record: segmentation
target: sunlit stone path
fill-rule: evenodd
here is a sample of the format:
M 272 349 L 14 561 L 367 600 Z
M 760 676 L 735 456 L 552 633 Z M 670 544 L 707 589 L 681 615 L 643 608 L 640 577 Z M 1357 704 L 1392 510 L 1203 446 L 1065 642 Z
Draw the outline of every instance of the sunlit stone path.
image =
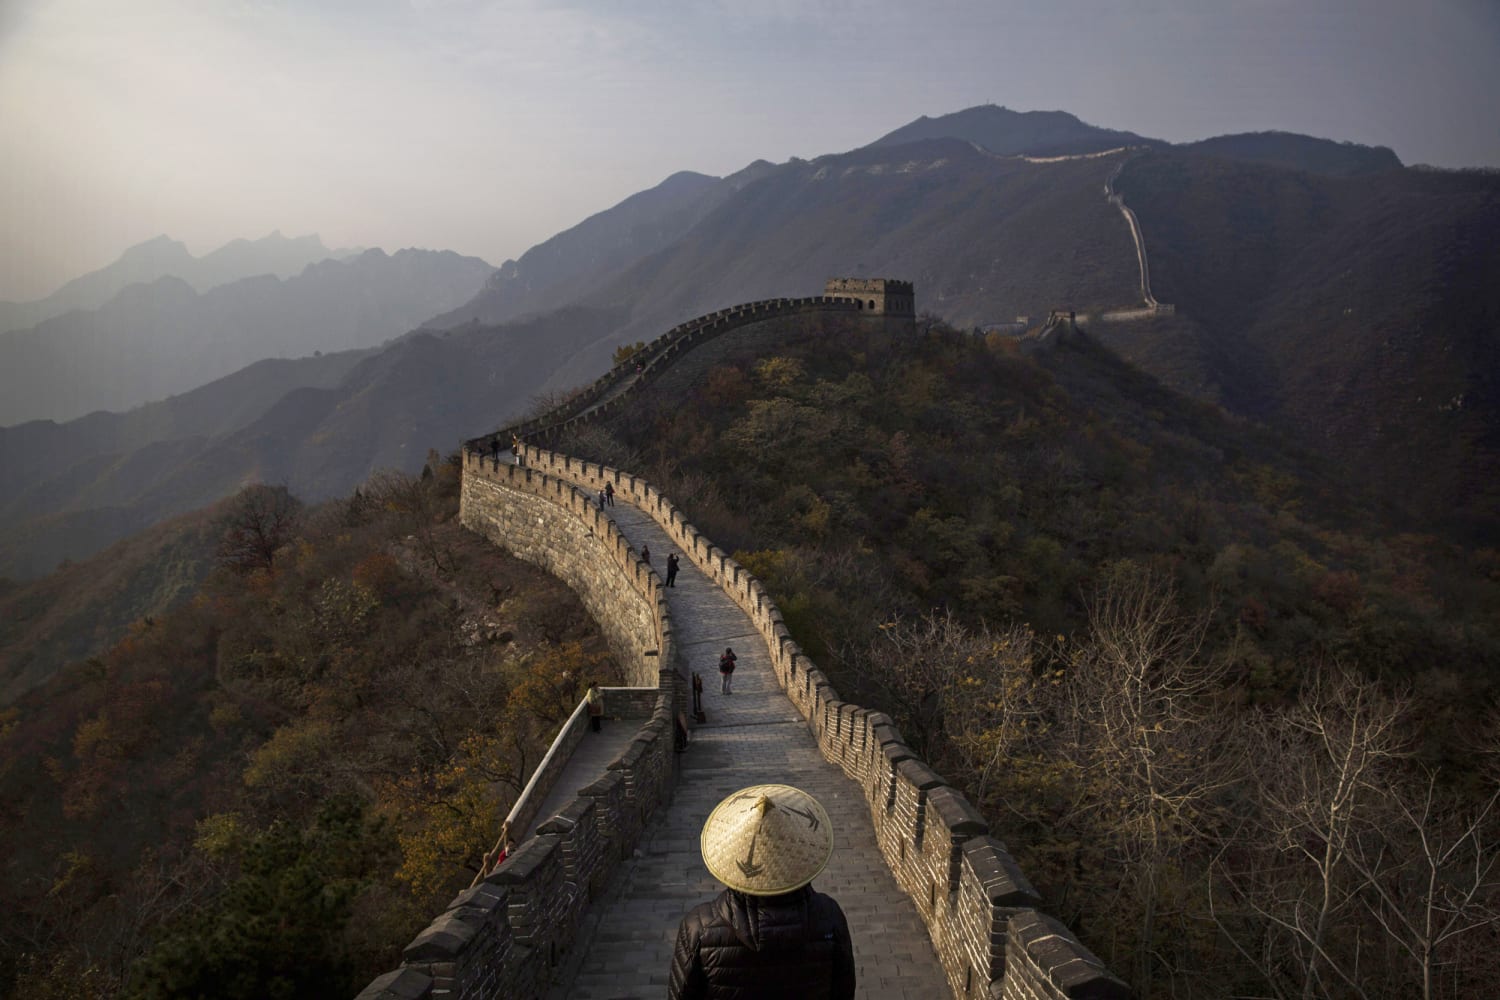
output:
M 930 999 L 948 996 L 947 984 L 914 905 L 900 890 L 879 853 L 864 797 L 839 769 L 823 760 L 802 718 L 778 685 L 765 647 L 749 618 L 685 558 L 669 599 L 676 636 L 688 669 L 703 674 L 708 723 L 695 728 L 691 745 L 679 759 L 682 769 L 671 807 L 657 815 L 634 857 L 613 880 L 607 893 L 591 907 L 579 939 L 555 981 L 550 997 L 594 1000 L 664 997 L 677 925 L 690 908 L 713 897 L 722 887 L 706 871 L 699 852 L 699 832 L 708 812 L 728 793 L 751 784 L 777 782 L 800 786 L 820 798 L 835 827 L 835 851 L 829 865 L 813 886 L 836 897 L 848 916 L 854 944 L 860 997 Z M 637 550 L 648 545 L 659 571 L 674 547 L 654 521 L 620 499 L 610 513 Z M 727 645 L 738 655 L 733 695 L 720 695 L 716 661 Z

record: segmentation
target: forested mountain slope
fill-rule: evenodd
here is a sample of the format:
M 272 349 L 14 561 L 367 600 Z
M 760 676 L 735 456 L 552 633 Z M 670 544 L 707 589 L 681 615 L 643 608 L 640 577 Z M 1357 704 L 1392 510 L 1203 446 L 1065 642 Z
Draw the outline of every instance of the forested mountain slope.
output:
M 590 681 L 619 682 L 603 640 L 566 587 L 457 527 L 457 466 L 436 461 L 421 478 L 385 474 L 363 485 L 363 493 L 308 509 L 280 489 L 260 486 L 241 491 L 206 518 L 217 553 L 211 573 L 192 599 L 137 622 L 121 640 L 30 690 L 0 714 L 0 992 L 35 998 L 211 996 L 231 1000 L 271 996 L 352 997 L 473 876 L 509 805 Z M 173 539 L 160 532 L 161 560 L 200 531 L 195 524 Z
M 773 297 L 819 294 L 826 277 L 841 275 L 892 276 L 915 282 L 918 306 L 964 325 L 1041 315 L 1063 303 L 1082 309 L 1137 304 L 1138 273 L 1128 227 L 1103 195 L 1103 183 L 1114 164 L 1106 157 L 1039 164 L 994 155 L 957 140 L 933 140 L 906 145 L 877 147 L 778 166 L 731 197 L 671 247 L 643 261 L 582 301 L 628 305 L 632 313 L 619 339 L 649 339 L 674 324 L 728 304 Z M 569 361 L 553 382 L 575 382 L 604 368 L 616 339 L 612 338 Z
M 1241 414 L 1270 422 L 1347 467 L 1362 470 L 1368 483 L 1405 503 L 1416 516 L 1493 543 L 1500 535 L 1500 285 L 1491 279 L 1500 271 L 1500 176 L 1402 170 L 1339 179 L 1170 152 L 1152 152 L 1129 162 L 1117 186 L 1140 217 L 1150 255 L 1156 297 L 1176 305 L 1182 323 L 1166 334 L 1148 327 L 1103 330 L 1125 353 L 1172 353 L 1153 338 L 1176 335 L 1175 350 L 1203 358 L 1205 392 Z
M 845 698 L 892 713 L 904 742 L 976 803 L 1056 915 L 1141 993 L 1190 997 L 1292 994 L 1334 969 L 1370 997 L 1411 997 L 1427 973 L 1461 993 L 1500 975 L 1491 951 L 1449 939 L 1431 953 L 1436 972 L 1401 948 L 1381 906 L 1409 913 L 1453 900 L 1419 876 L 1427 863 L 1473 894 L 1457 908 L 1492 933 L 1500 884 L 1485 874 L 1497 772 L 1479 750 L 1500 721 L 1494 707 L 1500 668 L 1500 558 L 1394 528 L 1385 505 L 1282 437 L 1172 391 L 1065 324 L 1042 341 L 977 336 L 930 324 L 909 337 L 832 321 L 781 325 L 779 338 L 726 335 L 688 381 L 668 371 L 608 419 L 569 432 L 558 449 L 644 475 L 682 508 L 686 518 L 767 585 L 794 636 Z M 1340 842 L 1335 872 L 1320 871 L 1325 853 L 1283 849 L 1287 842 L 1325 844 L 1357 828 L 1358 841 Z M 1319 925 L 1317 958 L 1309 958 L 1308 917 L 1333 906 L 1339 918 Z M 1340 780 L 1361 782 L 1357 796 L 1330 799 Z M 1439 861 L 1422 849 L 1439 838 L 1453 850 Z

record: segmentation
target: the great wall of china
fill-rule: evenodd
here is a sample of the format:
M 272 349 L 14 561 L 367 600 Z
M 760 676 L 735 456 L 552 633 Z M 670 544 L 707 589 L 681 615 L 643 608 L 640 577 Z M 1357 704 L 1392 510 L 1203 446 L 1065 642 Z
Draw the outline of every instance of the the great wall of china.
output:
M 584 788 L 492 873 L 458 896 L 406 947 L 401 967 L 374 980 L 357 1000 L 542 996 L 565 952 L 575 941 L 588 908 L 640 842 L 656 811 L 669 804 L 678 769 L 671 748 L 673 718 L 686 705 L 687 685 L 662 581 L 590 499 L 608 482 L 625 501 L 648 513 L 691 561 L 749 615 L 769 652 L 778 681 L 812 731 L 822 754 L 863 790 L 882 857 L 919 912 L 955 996 L 1011 1000 L 1126 999 L 1131 991 L 1061 924 L 1040 910 L 1040 899 L 978 811 L 908 748 L 888 715 L 845 701 L 793 640 L 763 585 L 689 523 L 675 504 L 638 476 L 542 448 L 564 430 L 608 416 L 630 394 L 657 380 L 697 346 L 780 317 L 839 312 L 910 327 L 914 314 L 911 284 L 889 282 L 884 299 L 873 298 L 873 285 L 843 285 L 824 296 L 759 302 L 724 310 L 674 328 L 545 418 L 503 429 L 497 437 L 521 436 L 520 466 L 498 457 L 492 434 L 465 443 L 461 521 L 503 548 L 552 572 L 575 590 L 598 622 L 633 683 L 656 691 L 633 694 L 634 710 L 609 712 L 644 718 L 635 740 L 601 779 Z
M 1127 321 L 1175 315 L 1175 306 L 1158 302 L 1152 293 L 1148 260 L 1144 238 L 1136 215 L 1125 203 L 1122 196 L 1115 190 L 1114 185 L 1120 174 L 1129 161 L 1128 157 L 1121 160 L 1105 181 L 1104 193 L 1109 203 L 1117 207 L 1128 224 L 1136 250 L 1140 273 L 1140 293 L 1144 306 L 1139 308 L 1104 311 L 1098 318 L 1105 321 Z

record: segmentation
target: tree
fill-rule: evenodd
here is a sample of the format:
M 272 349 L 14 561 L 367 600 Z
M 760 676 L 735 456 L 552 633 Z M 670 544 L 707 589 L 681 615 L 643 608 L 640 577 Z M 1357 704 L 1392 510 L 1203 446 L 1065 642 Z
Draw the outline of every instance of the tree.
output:
M 1366 887 L 1356 862 L 1384 820 L 1383 790 L 1407 744 L 1402 729 L 1408 711 L 1405 698 L 1388 696 L 1373 682 L 1344 667 L 1336 665 L 1318 675 L 1297 706 L 1266 718 L 1262 738 L 1255 746 L 1255 813 L 1247 822 L 1249 837 L 1215 866 L 1238 905 L 1215 904 L 1214 918 L 1228 939 L 1259 972 L 1277 997 L 1366 997 L 1374 980 L 1366 967 L 1373 955 L 1359 938 L 1360 894 Z
M 260 569 L 274 576 L 275 561 L 279 551 L 292 537 L 302 505 L 284 485 L 253 484 L 243 488 L 230 502 L 228 509 L 220 519 L 220 539 L 216 554 L 219 564 L 243 575 Z
M 393 470 L 380 470 L 366 482 L 365 490 L 368 497 L 393 518 L 400 533 L 415 542 L 421 553 L 439 573 L 452 569 L 450 555 L 440 543 L 437 528 L 444 515 L 446 508 L 433 477 L 418 478 Z
M 1128 562 L 1114 564 L 1088 602 L 1089 636 L 1072 654 L 1058 752 L 1073 758 L 1088 789 L 1089 818 L 1111 853 L 1110 868 L 1123 873 L 1122 894 L 1135 907 L 1134 983 L 1142 999 L 1149 998 L 1159 972 L 1175 979 L 1183 963 L 1171 955 L 1189 945 L 1189 923 L 1180 921 L 1168 943 L 1157 927 L 1164 899 L 1179 896 L 1196 846 L 1210 840 L 1218 796 L 1238 780 L 1238 756 L 1231 751 L 1230 731 L 1217 698 L 1224 681 L 1224 664 L 1204 651 L 1210 613 L 1186 614 L 1178 607 L 1175 585 L 1159 571 Z
M 1500 968 L 1492 945 L 1482 945 L 1464 960 L 1457 952 L 1461 937 L 1479 929 L 1493 929 L 1500 921 L 1500 883 L 1493 817 L 1500 790 L 1481 803 L 1465 805 L 1458 796 L 1440 789 L 1436 770 L 1421 767 L 1419 779 L 1397 783 L 1387 795 L 1396 815 L 1355 840 L 1349 861 L 1364 883 L 1360 901 L 1386 935 L 1408 959 L 1422 1000 L 1442 995 L 1481 995 L 1494 993 Z
M 638 341 L 633 345 L 626 343 L 619 344 L 613 354 L 613 365 L 618 366 L 623 365 L 645 349 L 646 345 L 644 341 Z

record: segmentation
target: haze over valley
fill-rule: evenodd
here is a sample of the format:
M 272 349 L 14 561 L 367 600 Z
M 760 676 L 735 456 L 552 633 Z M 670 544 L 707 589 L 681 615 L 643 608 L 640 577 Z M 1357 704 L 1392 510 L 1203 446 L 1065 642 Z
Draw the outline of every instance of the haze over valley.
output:
M 1476 3 L 1161 4 L 1142 10 L 1009 2 L 589 6 L 478 1 L 314 5 L 19 0 L 0 19 L 0 650 L 0 997 L 351 996 L 413 954 L 402 949 L 490 868 L 503 820 L 593 680 L 633 686 L 639 649 L 660 656 L 676 600 L 620 540 L 623 591 L 590 552 L 616 545 L 638 481 L 673 501 L 665 532 L 695 566 L 685 523 L 712 552 L 764 588 L 813 698 L 845 721 L 875 705 L 922 793 L 928 819 L 989 832 L 1103 978 L 1138 997 L 1461 995 L 1496 993 L 1500 814 L 1500 194 L 1500 9 Z M 894 279 L 868 285 L 857 302 L 819 300 L 832 278 Z M 1367 753 L 1347 801 L 1321 766 Z M 1422 907 L 1479 931 L 1425 941 Z M 605 467 L 621 470 L 619 514 L 594 497 Z M 512 429 L 538 449 L 528 464 L 508 469 Z M 679 769 L 711 771 L 715 748 Z

